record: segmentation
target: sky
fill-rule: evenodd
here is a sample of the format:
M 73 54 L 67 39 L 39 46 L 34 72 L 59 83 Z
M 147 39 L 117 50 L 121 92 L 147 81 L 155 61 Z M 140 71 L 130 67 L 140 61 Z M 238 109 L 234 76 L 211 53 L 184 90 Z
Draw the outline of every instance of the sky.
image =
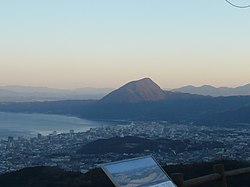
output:
M 149 77 L 163 88 L 174 88 L 189 85 L 201 86 L 199 85 L 229 86 L 233 87 L 250 83 L 250 33 L 250 9 L 238 9 L 231 6 L 223 0 L 114 0 L 45 0 L 41 1 L 27 0 L 0 1 L 0 85 L 14 85 L 41 86 L 71 89 L 85 87 L 102 87 L 116 88 L 129 81 Z M 250 4 L 250 0 L 231 0 L 240 5 Z

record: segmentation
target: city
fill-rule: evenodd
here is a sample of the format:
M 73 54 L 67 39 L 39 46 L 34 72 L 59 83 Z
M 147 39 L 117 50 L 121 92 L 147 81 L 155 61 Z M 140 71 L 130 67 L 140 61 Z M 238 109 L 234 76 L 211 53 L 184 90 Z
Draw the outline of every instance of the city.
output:
M 152 155 L 162 164 L 168 164 L 189 163 L 200 162 L 224 159 L 246 161 L 250 161 L 250 128 L 225 128 L 215 127 L 197 126 L 178 124 L 170 124 L 166 122 L 133 122 L 126 125 L 109 125 L 91 129 L 85 132 L 75 133 L 73 129 L 68 133 L 58 134 L 54 132 L 47 136 L 39 134 L 35 137 L 31 138 L 20 137 L 16 138 L 10 137 L 6 140 L 0 140 L 0 173 L 5 173 L 21 169 L 26 167 L 41 166 L 57 166 L 68 171 L 79 171 L 83 173 L 98 166 L 103 163 L 129 158 L 146 155 Z M 100 139 L 107 139 L 115 137 L 126 137 L 128 136 L 145 138 L 150 140 L 165 139 L 179 142 L 187 146 L 182 150 L 177 153 L 172 149 L 172 153 L 166 152 L 160 150 L 156 151 L 145 150 L 139 153 L 122 153 L 90 154 L 79 154 L 78 150 L 83 146 Z

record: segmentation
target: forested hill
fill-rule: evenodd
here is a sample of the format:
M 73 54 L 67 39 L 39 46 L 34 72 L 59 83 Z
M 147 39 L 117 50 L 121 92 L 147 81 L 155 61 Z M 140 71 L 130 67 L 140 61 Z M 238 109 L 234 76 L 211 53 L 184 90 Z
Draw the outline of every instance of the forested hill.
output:
M 77 172 L 67 172 L 57 168 L 53 167 L 35 167 L 31 168 L 27 168 L 17 171 L 5 174 L 0 175 L 0 187 L 35 187 L 33 186 L 41 187 L 115 187 L 101 169 L 96 169 L 92 170 L 85 174 Z M 203 163 L 184 165 L 176 165 L 164 166 L 164 168 L 168 174 L 177 172 L 184 173 L 185 180 L 193 178 L 212 173 L 212 166 L 215 164 L 221 163 L 225 164 L 226 170 L 236 169 L 238 168 L 249 167 L 250 163 L 247 163 L 235 161 L 215 161 L 217 162 Z M 228 187 L 248 187 L 250 183 L 250 174 L 229 178 L 228 179 Z M 200 187 L 209 187 L 213 184 L 206 184 L 208 185 L 197 186 Z
M 47 102 L 9 103 L 0 103 L 0 112 L 34 113 L 53 114 L 70 115 L 90 119 L 110 119 L 133 120 L 156 121 L 166 121 L 176 123 L 191 123 L 199 125 L 210 125 L 223 126 L 243 124 L 250 124 L 249 112 L 250 110 L 250 96 L 216 97 L 175 97 L 177 96 L 163 100 L 151 102 L 127 103 L 103 103 L 93 100 L 75 100 Z

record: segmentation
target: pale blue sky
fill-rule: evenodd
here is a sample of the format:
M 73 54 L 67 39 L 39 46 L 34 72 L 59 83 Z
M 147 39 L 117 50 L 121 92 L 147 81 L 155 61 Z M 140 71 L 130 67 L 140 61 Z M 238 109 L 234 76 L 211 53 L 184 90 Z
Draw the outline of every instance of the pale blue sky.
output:
M 145 77 L 150 77 L 164 88 L 172 88 L 190 84 L 197 85 L 210 84 L 216 86 L 235 86 L 250 83 L 250 33 L 250 9 L 237 9 L 230 6 L 223 0 L 115 0 L 45 0 L 41 1 L 27 0 L 9 0 L 0 2 L 0 85 L 18 84 L 23 85 L 44 86 L 62 88 L 73 88 L 90 86 L 97 87 L 117 87 L 128 81 Z M 250 0 L 234 1 L 242 4 L 247 4 Z

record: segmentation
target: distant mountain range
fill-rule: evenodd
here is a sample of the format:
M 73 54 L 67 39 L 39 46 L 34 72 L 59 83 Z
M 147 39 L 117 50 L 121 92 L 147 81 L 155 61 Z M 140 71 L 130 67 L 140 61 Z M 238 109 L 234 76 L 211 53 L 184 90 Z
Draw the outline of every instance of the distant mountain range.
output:
M 219 97 L 205 96 L 187 93 L 167 91 L 162 90 L 158 85 L 148 78 L 146 78 L 139 80 L 130 82 L 121 87 L 98 100 L 66 100 L 56 101 L 24 102 L 4 102 L 0 103 L 0 111 L 7 112 L 43 113 L 50 114 L 54 114 L 71 115 L 89 119 L 108 120 L 120 120 L 133 121 L 137 120 L 152 121 L 167 121 L 171 123 L 179 123 L 203 125 L 228 126 L 235 125 L 246 125 L 250 126 L 250 96 L 237 96 Z
M 39 101 L 51 101 L 62 100 L 91 99 L 99 99 L 106 95 L 108 93 L 112 91 L 112 89 L 108 88 L 91 88 L 91 87 L 75 89 L 74 90 L 58 89 L 42 87 L 17 86 L 0 86 L 0 102 L 18 102 Z
M 208 96 L 212 96 L 216 97 L 221 96 L 235 96 L 239 95 L 243 96 L 250 95 L 250 84 L 248 84 L 244 86 L 235 87 L 237 88 L 221 87 L 217 88 L 209 85 L 200 86 L 200 87 L 191 86 L 187 86 L 175 89 L 170 90 L 173 92 L 187 93 Z
M 20 102 L 43 101 L 73 100 L 80 100 L 93 99 L 98 100 L 102 98 L 103 103 L 104 102 L 122 103 L 127 102 L 134 103 L 144 101 L 157 101 L 166 99 L 168 97 L 176 97 L 177 93 L 186 93 L 186 95 L 179 94 L 178 96 L 186 97 L 190 97 L 190 94 L 194 95 L 211 96 L 215 97 L 222 96 L 250 96 L 250 84 L 243 86 L 235 87 L 237 88 L 221 87 L 217 88 L 212 86 L 206 85 L 198 87 L 192 86 L 187 86 L 167 91 L 162 89 L 149 78 L 145 78 L 140 80 L 130 82 L 118 89 L 113 92 L 111 92 L 115 89 L 109 88 L 95 88 L 89 87 L 70 90 L 63 89 L 59 89 L 43 87 L 19 86 L 0 86 L 0 102 Z

